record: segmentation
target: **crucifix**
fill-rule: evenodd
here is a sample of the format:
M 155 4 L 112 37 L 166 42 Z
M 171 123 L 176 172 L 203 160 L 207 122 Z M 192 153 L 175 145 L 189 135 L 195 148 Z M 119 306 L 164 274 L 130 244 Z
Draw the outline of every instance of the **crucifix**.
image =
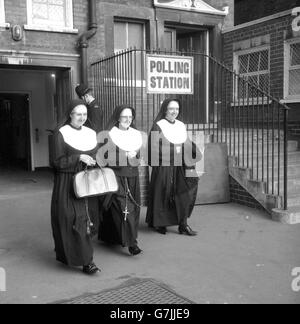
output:
M 125 216 L 124 220 L 127 221 L 127 218 L 130 213 L 128 210 L 128 208 L 126 205 L 125 211 L 123 213 Z

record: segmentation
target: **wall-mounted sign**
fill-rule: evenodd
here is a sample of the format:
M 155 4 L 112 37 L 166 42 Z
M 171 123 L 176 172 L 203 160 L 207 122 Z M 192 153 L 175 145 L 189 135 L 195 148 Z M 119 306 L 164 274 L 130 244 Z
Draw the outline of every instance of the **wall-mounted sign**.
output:
M 194 58 L 192 57 L 175 56 L 159 55 L 147 55 L 147 93 L 152 94 L 194 94 Z

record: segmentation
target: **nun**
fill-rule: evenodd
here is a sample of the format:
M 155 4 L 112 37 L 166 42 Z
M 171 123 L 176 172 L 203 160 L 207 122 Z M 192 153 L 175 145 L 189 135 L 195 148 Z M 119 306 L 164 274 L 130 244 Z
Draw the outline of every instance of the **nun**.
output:
M 188 224 L 188 219 L 191 215 L 195 204 L 197 193 L 199 179 L 195 169 L 196 163 L 202 159 L 202 155 L 200 151 L 196 146 L 189 138 L 186 127 L 181 120 L 181 104 L 179 100 L 175 99 L 166 99 L 162 104 L 160 112 L 155 120 L 148 139 L 148 153 L 149 165 L 152 166 L 152 172 L 149 193 L 149 200 L 146 221 L 149 227 L 154 229 L 159 233 L 165 235 L 169 226 L 178 226 L 179 233 L 190 236 L 196 236 L 197 232 L 193 230 Z
M 51 219 L 53 236 L 55 245 L 56 259 L 66 265 L 76 267 L 82 267 L 82 271 L 86 274 L 93 275 L 101 271 L 93 261 L 93 257 L 92 236 L 98 228 L 99 205 L 97 198 L 81 199 L 76 198 L 73 187 L 73 178 L 76 173 L 81 171 L 88 167 L 93 168 L 96 164 L 96 155 L 98 148 L 97 137 L 96 132 L 91 129 L 84 126 L 87 119 L 87 108 L 85 104 L 82 100 L 74 100 L 70 104 L 65 121 L 54 131 L 54 155 L 53 164 L 55 172 L 54 189 L 53 189 L 51 209 Z
M 142 252 L 138 245 L 138 231 L 140 216 L 140 188 L 138 167 L 140 162 L 140 152 L 143 142 L 142 134 L 134 126 L 135 115 L 135 110 L 131 107 L 127 105 L 121 105 L 116 108 L 107 127 L 107 134 L 102 139 L 98 134 L 98 140 L 100 147 L 97 157 L 98 164 L 103 167 L 105 166 L 113 169 L 115 173 L 119 187 L 118 192 L 106 196 L 102 205 L 99 232 L 99 240 L 109 244 L 127 247 L 130 255 L 135 256 Z

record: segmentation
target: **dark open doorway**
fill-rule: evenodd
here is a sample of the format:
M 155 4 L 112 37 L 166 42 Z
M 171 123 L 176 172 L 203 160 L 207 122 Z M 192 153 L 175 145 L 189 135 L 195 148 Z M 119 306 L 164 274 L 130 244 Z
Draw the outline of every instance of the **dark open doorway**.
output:
M 29 97 L 27 94 L 5 93 L 0 93 L 0 166 L 3 167 L 16 168 L 29 171 L 31 170 L 31 151 L 29 105 Z
M 189 54 L 194 53 L 194 96 L 183 96 L 179 99 L 182 99 L 184 119 L 186 123 L 190 124 L 195 123 L 204 124 L 208 122 L 208 114 L 207 114 L 209 102 L 209 73 L 208 58 L 204 56 L 209 54 L 210 49 L 209 34 L 209 30 L 205 28 L 192 28 L 189 26 L 178 25 L 174 26 L 168 26 L 165 28 L 164 43 L 167 49 L 174 52 L 179 52 L 183 53 L 188 52 Z

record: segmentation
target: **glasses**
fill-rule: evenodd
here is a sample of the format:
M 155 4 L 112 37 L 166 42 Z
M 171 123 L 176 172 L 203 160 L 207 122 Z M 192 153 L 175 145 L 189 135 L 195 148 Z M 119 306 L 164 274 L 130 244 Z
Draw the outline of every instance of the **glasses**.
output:
M 120 116 L 120 119 L 125 120 L 129 119 L 127 120 L 133 120 L 133 116 Z

